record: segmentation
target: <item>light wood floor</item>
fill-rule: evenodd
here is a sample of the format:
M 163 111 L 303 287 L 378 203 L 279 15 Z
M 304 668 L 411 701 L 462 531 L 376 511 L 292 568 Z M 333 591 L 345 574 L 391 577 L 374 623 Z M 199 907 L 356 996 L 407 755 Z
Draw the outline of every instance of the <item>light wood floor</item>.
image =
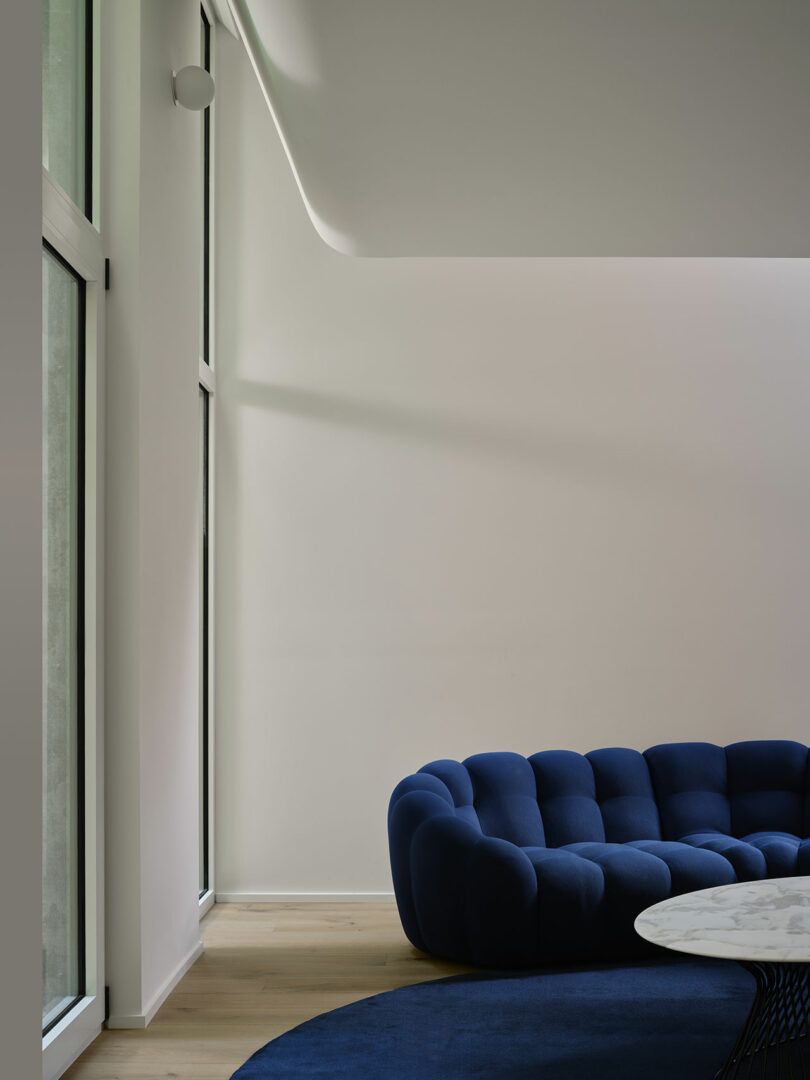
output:
M 201 924 L 205 952 L 176 987 L 146 1031 L 105 1030 L 65 1075 L 65 1080 L 226 1080 L 252 1053 L 270 1039 L 320 1013 L 385 990 L 469 970 L 421 955 L 405 939 L 393 903 L 312 904 L 216 904 Z

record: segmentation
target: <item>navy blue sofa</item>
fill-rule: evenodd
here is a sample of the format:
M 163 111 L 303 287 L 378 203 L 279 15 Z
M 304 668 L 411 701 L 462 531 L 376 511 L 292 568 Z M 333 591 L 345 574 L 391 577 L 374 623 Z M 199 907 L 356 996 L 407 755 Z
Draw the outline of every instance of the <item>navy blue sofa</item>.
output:
M 639 956 L 651 950 L 632 930 L 635 917 L 646 906 L 682 892 L 733 882 L 810 873 L 810 759 L 807 746 L 792 741 L 748 741 L 724 747 L 699 742 L 657 745 L 643 753 L 625 748 L 600 749 L 585 755 L 562 750 L 540 752 L 527 759 L 515 753 L 484 753 L 459 761 L 434 761 L 399 783 L 391 797 L 388 820 L 391 865 L 397 903 L 405 934 L 418 949 L 443 957 L 486 967 L 533 966 L 546 963 Z

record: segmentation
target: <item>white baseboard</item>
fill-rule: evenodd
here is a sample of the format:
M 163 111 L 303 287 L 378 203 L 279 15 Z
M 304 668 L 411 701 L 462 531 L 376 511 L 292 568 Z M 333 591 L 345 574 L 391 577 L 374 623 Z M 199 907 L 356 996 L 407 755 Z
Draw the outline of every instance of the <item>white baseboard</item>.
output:
M 113 1029 L 142 1029 L 147 1027 L 165 1000 L 180 980 L 194 963 L 203 953 L 203 944 L 200 940 L 167 978 L 152 998 L 142 1014 L 111 1016 L 106 1022 L 106 1027 Z
M 391 892 L 322 892 L 288 893 L 275 892 L 261 893 L 246 893 L 216 892 L 216 903 L 279 903 L 294 904 L 317 903 L 357 903 L 361 902 L 380 903 L 393 902 L 395 893 Z

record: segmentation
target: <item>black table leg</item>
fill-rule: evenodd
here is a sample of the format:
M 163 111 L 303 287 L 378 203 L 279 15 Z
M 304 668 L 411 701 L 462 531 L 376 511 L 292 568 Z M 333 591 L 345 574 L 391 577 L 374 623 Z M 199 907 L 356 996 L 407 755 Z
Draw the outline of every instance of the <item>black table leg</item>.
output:
M 716 1080 L 810 1080 L 810 963 L 739 961 L 756 977 L 757 987 L 753 1004 L 728 1060 L 716 1075 Z

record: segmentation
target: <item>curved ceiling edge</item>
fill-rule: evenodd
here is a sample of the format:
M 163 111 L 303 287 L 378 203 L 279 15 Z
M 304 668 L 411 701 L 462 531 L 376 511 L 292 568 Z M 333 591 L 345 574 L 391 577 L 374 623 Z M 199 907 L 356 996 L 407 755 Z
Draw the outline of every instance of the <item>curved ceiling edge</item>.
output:
M 377 256 L 591 256 L 807 257 L 810 253 L 810 147 L 806 129 L 806 102 L 810 97 L 810 4 L 805 0 L 685 0 L 662 4 L 636 0 L 328 0 L 228 0 L 313 225 L 326 244 L 343 254 Z
M 280 140 L 307 213 L 313 226 L 320 237 L 326 244 L 340 254 L 353 255 L 360 254 L 353 239 L 322 219 L 310 201 L 299 172 L 282 117 L 274 104 L 273 83 L 274 68 L 252 16 L 248 0 L 228 0 L 232 16 L 262 90 L 263 95 L 279 135 Z

